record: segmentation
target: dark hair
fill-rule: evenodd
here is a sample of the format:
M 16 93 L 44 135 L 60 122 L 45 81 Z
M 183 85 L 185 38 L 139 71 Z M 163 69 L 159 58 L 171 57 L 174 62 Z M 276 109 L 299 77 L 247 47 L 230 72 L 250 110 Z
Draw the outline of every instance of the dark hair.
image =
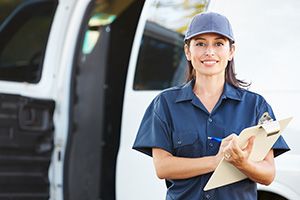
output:
M 225 82 L 226 82 L 238 88 L 246 88 L 250 86 L 252 84 L 238 79 L 237 80 L 234 65 L 234 60 L 232 57 L 232 60 L 228 62 L 225 72 Z M 188 62 L 188 66 L 186 72 L 186 82 L 188 82 L 191 80 L 195 79 L 196 73 L 195 75 L 195 70 L 192 65 L 191 61 L 186 61 Z M 190 40 L 188 40 L 184 43 L 189 46 L 190 44 Z M 233 42 L 230 40 L 229 39 L 231 49 Z

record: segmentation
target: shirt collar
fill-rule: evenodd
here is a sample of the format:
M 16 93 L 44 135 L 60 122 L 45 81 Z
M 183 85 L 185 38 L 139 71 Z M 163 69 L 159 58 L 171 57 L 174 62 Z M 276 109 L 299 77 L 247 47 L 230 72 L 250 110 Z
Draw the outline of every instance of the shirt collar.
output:
M 194 95 L 195 96 L 193 92 L 193 88 L 195 81 L 194 79 L 185 84 L 180 90 L 176 99 L 176 103 L 184 101 L 188 101 L 193 99 Z M 235 87 L 228 83 L 225 83 L 223 92 L 222 97 L 223 98 L 227 98 L 239 101 L 243 100 L 242 99 L 242 91 L 238 88 Z
M 184 101 L 192 100 L 194 95 L 193 90 L 194 82 L 196 81 L 192 80 L 188 82 L 185 85 L 184 84 L 180 90 L 176 99 L 176 103 Z
M 226 82 L 224 86 L 224 88 L 222 96 L 223 98 L 227 98 L 239 101 L 242 101 L 242 92 L 240 88 L 237 88 L 230 84 Z

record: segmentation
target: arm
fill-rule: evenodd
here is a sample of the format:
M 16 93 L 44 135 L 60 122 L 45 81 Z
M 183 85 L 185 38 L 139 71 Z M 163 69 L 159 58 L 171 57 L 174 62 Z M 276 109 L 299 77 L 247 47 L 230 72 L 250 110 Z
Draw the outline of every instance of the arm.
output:
M 157 176 L 161 179 L 184 179 L 211 172 L 216 168 L 219 159 L 214 156 L 205 157 L 197 158 L 189 158 L 177 157 L 162 149 L 158 148 L 153 148 L 152 152 L 153 156 L 153 160 L 156 171 Z
M 228 144 L 231 140 L 232 136 L 229 136 L 222 141 L 218 154 L 214 156 L 210 156 L 197 158 L 186 158 L 173 156 L 172 154 L 162 149 L 158 148 L 153 148 L 152 151 L 153 160 L 156 171 L 157 176 L 162 179 L 184 179 L 208 173 L 214 171 L 220 161 L 223 157 L 223 150 Z
M 251 137 L 248 142 L 248 145 L 244 148 L 246 149 L 241 149 L 238 145 L 237 141 L 237 137 L 233 137 L 231 141 L 228 146 L 223 151 L 227 153 L 225 154 L 230 154 L 231 156 L 227 161 L 231 163 L 252 180 L 261 184 L 267 185 L 271 184 L 275 177 L 275 167 L 273 151 L 272 148 L 263 160 L 258 162 L 250 161 L 252 160 L 248 159 L 252 149 L 255 137 Z

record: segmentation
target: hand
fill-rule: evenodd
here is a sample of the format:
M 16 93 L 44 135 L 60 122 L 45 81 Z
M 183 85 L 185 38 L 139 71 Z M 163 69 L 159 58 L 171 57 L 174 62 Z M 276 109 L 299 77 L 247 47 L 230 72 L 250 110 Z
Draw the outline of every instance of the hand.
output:
M 237 137 L 235 133 L 232 133 L 232 134 L 223 139 L 222 140 L 221 144 L 219 148 L 219 150 L 216 156 L 217 160 L 216 163 L 216 167 L 223 158 L 224 156 L 224 150 L 230 143 L 234 137 Z
M 238 137 L 235 135 L 234 135 L 229 142 L 229 143 L 224 149 L 224 156 L 225 160 L 226 160 L 235 166 L 239 168 L 241 168 L 249 161 L 249 157 L 253 147 L 255 137 L 253 136 L 248 139 L 248 143 L 246 147 L 242 149 L 239 147 L 238 142 Z

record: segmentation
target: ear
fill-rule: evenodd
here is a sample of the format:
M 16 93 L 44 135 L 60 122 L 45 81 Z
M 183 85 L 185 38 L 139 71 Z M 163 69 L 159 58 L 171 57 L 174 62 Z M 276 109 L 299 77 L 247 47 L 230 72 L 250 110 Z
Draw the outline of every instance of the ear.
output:
M 235 46 L 236 45 L 232 44 L 230 49 L 230 53 L 228 61 L 229 60 L 230 62 L 233 58 L 235 53 Z
M 191 61 L 191 54 L 189 48 L 189 47 L 186 43 L 184 46 L 185 55 L 188 61 Z

